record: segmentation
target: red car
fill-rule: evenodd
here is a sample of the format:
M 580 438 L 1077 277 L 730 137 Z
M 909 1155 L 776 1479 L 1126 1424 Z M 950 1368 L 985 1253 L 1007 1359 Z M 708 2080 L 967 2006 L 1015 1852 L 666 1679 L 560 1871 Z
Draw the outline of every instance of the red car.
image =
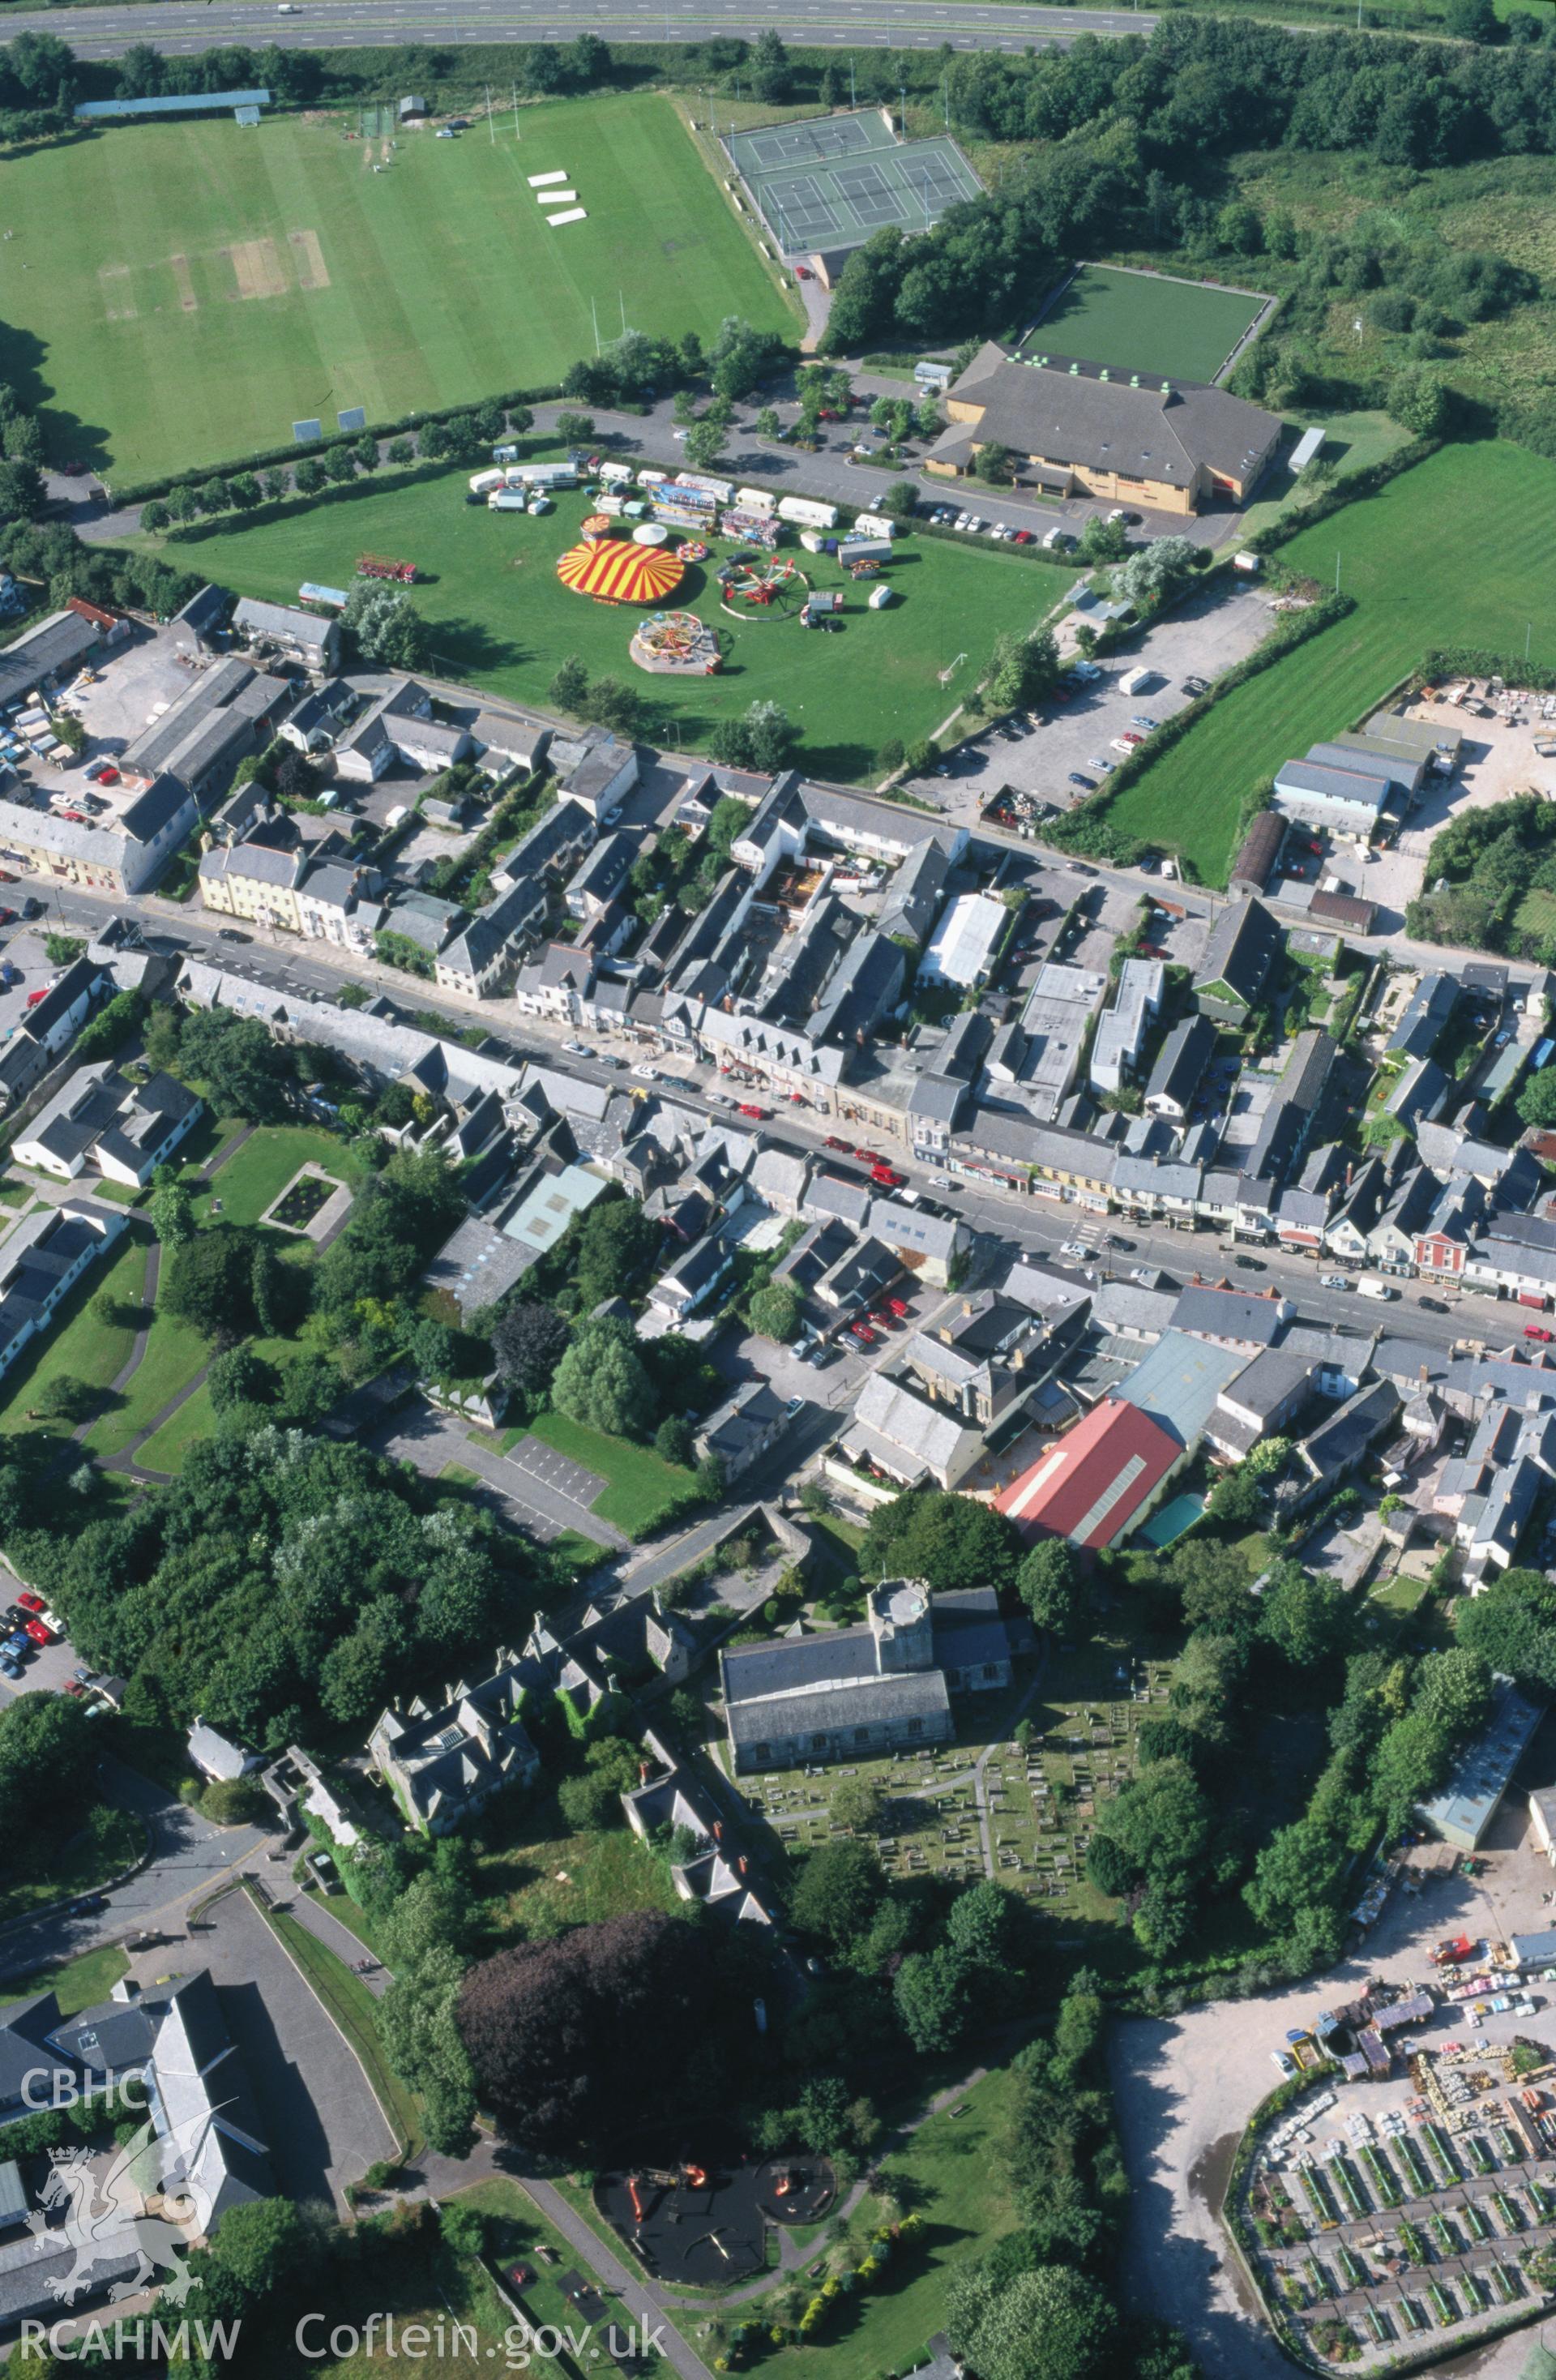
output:
M 87 772 L 89 783 L 105 785 L 114 784 L 119 782 L 120 773 L 117 769 L 108 764 L 101 764 Z
M 1019 544 L 1023 544 L 1034 541 L 1034 533 L 1026 529 L 1019 529 L 1013 533 L 1011 541 Z
M 878 1161 L 875 1152 L 862 1147 L 856 1147 L 852 1152 L 854 1156 L 872 1164 Z
M 827 1148 L 851 1154 L 850 1145 L 844 1140 L 835 1135 L 826 1135 L 824 1144 Z
M 14 909 L 7 907 L 0 907 L 0 926 L 6 925 L 15 921 L 18 913 Z
M 72 808 L 63 808 L 58 815 L 66 821 L 77 823 L 89 823 L 86 814 Z
M 874 1333 L 867 1325 L 857 1321 L 849 1325 L 851 1334 L 864 1343 L 869 1344 L 874 1343 Z M 30 1622 L 30 1627 L 36 1624 Z
M 768 1111 L 759 1105 L 750 1102 L 740 1102 L 737 1112 L 746 1117 L 755 1120 L 766 1120 Z
M 814 277 L 810 269 L 803 265 L 797 264 L 794 268 L 795 276 L 797 280 L 804 281 Z
M 1524 1334 L 1526 1338 L 1542 1342 L 1550 1342 L 1555 1335 L 1550 1329 L 1543 1326 L 1531 1324 L 1524 1327 Z
M 26 1622 L 25 1633 L 32 1642 L 40 1646 L 46 1646 L 56 1641 L 54 1634 L 42 1621 L 35 1618 Z
M 33 1613 L 42 1612 L 46 1607 L 42 1598 L 30 1590 L 18 1590 L 16 1600 L 22 1609 Z
M 907 1302 L 899 1297 L 893 1297 L 887 1300 L 889 1309 L 899 1319 L 906 1318 L 910 1310 Z
M 905 1185 L 906 1178 L 887 1165 L 879 1162 L 872 1164 L 871 1178 L 879 1186 L 894 1188 Z

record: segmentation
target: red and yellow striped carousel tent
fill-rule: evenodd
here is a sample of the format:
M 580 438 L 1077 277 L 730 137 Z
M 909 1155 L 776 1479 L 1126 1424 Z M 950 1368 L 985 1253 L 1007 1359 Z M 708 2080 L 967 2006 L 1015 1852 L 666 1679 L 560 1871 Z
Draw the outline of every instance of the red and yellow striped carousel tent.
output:
M 596 544 L 581 544 L 563 552 L 557 564 L 558 576 L 565 586 L 603 601 L 658 605 L 678 586 L 685 568 L 678 555 L 664 549 L 641 546 L 628 540 L 613 539 Z

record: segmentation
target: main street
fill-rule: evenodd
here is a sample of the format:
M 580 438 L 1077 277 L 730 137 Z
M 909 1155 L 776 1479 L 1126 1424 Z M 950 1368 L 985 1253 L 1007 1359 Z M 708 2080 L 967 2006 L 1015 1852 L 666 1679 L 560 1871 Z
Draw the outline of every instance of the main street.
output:
M 653 0 L 602 6 L 596 0 L 544 0 L 544 5 L 513 6 L 506 0 L 301 0 L 283 12 L 272 0 L 158 0 L 158 5 L 91 6 L 6 13 L 3 34 L 45 31 L 66 40 L 78 56 L 89 60 L 118 56 L 133 43 L 148 42 L 168 55 L 188 54 L 228 43 L 317 50 L 374 46 L 564 42 L 587 30 L 612 42 L 694 43 L 715 38 L 755 39 L 769 27 L 790 43 L 837 48 L 1019 50 L 1068 46 L 1082 35 L 1150 34 L 1157 19 L 1147 11 L 1010 6 L 946 6 L 932 0 L 786 0 L 752 13 L 726 5 L 655 5 Z
M 1081 1241 L 1093 1279 L 1127 1278 L 1138 1268 L 1158 1268 L 1174 1281 L 1224 1277 L 1250 1289 L 1278 1289 L 1308 1321 L 1362 1334 L 1381 1327 L 1445 1349 L 1463 1337 L 1500 1343 L 1520 1337 L 1521 1318 L 1486 1297 L 1429 1281 L 1400 1281 L 1398 1299 L 1386 1305 L 1321 1286 L 1320 1275 L 1338 1267 L 1272 1249 L 1239 1250 L 1258 1269 L 1242 1269 L 1213 1231 L 1186 1232 L 1116 1216 L 1105 1223 L 1077 1206 L 995 1192 L 970 1181 L 954 1189 L 941 1170 L 923 1165 L 894 1147 L 887 1152 L 917 1188 L 952 1206 L 981 1241 L 983 1279 L 1020 1250 L 1055 1261 L 1063 1245 Z M 466 1001 L 324 942 L 304 942 L 280 932 L 234 944 L 217 919 L 153 896 L 133 905 L 149 942 L 289 995 L 298 1002 L 336 998 L 344 981 L 356 981 L 396 1002 L 407 1019 L 416 1012 L 441 1015 L 455 1031 L 477 1016 L 489 1027 L 487 1055 L 529 1061 L 625 1090 L 629 1078 L 621 1062 L 640 1060 L 641 1049 L 622 1037 L 588 1035 L 598 1054 L 581 1057 L 563 1051 L 562 1043 L 580 1038 L 576 1028 L 517 1014 L 513 1005 Z M 864 1168 L 825 1148 L 832 1120 L 779 1105 L 764 1129 L 768 1141 L 792 1151 L 815 1156 L 862 1179 Z M 656 1062 L 658 1092 L 707 1113 L 710 1122 L 732 1122 L 712 1067 L 681 1060 Z M 100 930 L 106 914 L 125 914 L 125 904 L 68 886 L 51 889 L 48 925 L 87 933 Z M 1441 1301 L 1449 1310 L 1435 1313 L 1422 1297 Z

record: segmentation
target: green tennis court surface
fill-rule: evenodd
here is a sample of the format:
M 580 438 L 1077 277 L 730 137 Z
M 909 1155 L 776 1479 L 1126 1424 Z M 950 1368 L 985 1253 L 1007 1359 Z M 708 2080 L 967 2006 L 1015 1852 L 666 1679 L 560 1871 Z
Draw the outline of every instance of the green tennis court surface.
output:
M 121 480 L 225 461 L 290 443 L 293 422 L 361 406 L 371 423 L 559 381 L 572 362 L 628 324 L 657 335 L 712 337 L 726 314 L 792 332 L 796 320 L 667 98 L 649 95 L 552 103 L 484 118 L 452 140 L 392 125 L 392 109 L 355 107 L 318 120 L 284 115 L 244 130 L 228 121 L 136 124 L 11 155 L 6 164 L 0 375 L 43 409 L 54 458 L 75 455 Z M 585 217 L 552 226 L 528 176 L 559 169 L 571 176 Z
M 859 245 L 884 226 L 927 230 L 951 204 L 981 195 L 981 184 L 955 141 L 947 138 L 905 142 L 888 129 L 878 109 L 730 134 L 724 144 L 754 205 L 786 255 Z
M 1145 376 L 1211 383 L 1267 301 L 1263 297 L 1149 273 L 1090 265 L 1080 271 L 1025 343 L 1021 353 L 1083 360 Z

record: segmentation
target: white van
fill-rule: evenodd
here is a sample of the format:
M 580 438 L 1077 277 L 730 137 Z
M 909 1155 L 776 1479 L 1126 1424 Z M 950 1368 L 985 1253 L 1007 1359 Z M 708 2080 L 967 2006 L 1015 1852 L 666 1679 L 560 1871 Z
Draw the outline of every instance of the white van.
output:
M 1401 1293 L 1394 1286 L 1375 1275 L 1363 1275 L 1357 1280 L 1357 1288 L 1359 1293 L 1378 1300 L 1388 1301 L 1397 1299 Z

